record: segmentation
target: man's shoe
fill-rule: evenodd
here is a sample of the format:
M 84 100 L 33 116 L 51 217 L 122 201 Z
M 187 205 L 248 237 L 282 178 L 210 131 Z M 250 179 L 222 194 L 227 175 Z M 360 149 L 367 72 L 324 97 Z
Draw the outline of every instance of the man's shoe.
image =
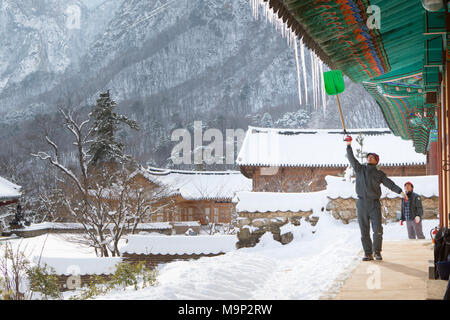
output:
M 374 258 L 372 254 L 365 254 L 363 258 L 362 257 L 362 261 L 369 261 L 374 260 Z
M 375 253 L 374 258 L 375 256 L 375 260 L 380 261 L 382 260 L 382 257 L 380 253 Z

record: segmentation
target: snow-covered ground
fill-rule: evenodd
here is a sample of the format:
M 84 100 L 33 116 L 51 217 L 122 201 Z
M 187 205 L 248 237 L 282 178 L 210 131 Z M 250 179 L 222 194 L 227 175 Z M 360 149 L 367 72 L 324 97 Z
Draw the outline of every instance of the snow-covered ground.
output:
M 9 240 L 7 241 L 11 244 L 14 251 L 20 249 L 29 258 L 30 262 L 34 256 L 40 256 L 42 251 L 42 256 L 55 257 L 95 257 L 95 253 L 93 249 L 68 240 L 73 235 L 59 234 L 47 234 L 31 238 L 20 238 Z M 0 253 L 3 252 L 5 241 L 0 241 Z
M 335 284 L 335 280 L 349 275 L 359 262 L 362 255 L 359 230 L 356 221 L 345 225 L 331 217 L 328 213 L 321 213 L 319 222 L 315 228 L 306 224 L 294 228 L 294 241 L 284 246 L 273 240 L 270 234 L 264 235 L 257 247 L 236 250 L 220 256 L 189 261 L 174 262 L 159 266 L 158 285 L 136 291 L 132 289 L 114 292 L 97 299 L 317 299 Z M 394 222 L 384 226 L 384 240 L 402 240 L 407 239 L 406 227 Z M 438 224 L 438 220 L 426 220 L 423 227 L 425 235 L 429 238 L 429 230 Z M 310 232 L 315 229 L 315 233 Z
M 317 215 L 321 218 L 315 228 L 304 222 L 300 227 L 292 227 L 295 240 L 285 246 L 273 240 L 271 234 L 265 234 L 256 247 L 234 250 L 223 255 L 195 260 L 174 262 L 159 266 L 157 285 L 136 291 L 132 288 L 126 290 L 115 291 L 96 299 L 317 299 L 330 289 L 336 285 L 336 279 L 342 279 L 349 275 L 359 262 L 362 255 L 358 225 L 355 221 L 345 225 L 331 217 L 328 212 L 321 212 Z M 14 247 L 20 246 L 30 258 L 39 255 L 44 245 L 42 255 L 48 257 L 70 257 L 79 258 L 96 256 L 92 250 L 69 241 L 66 236 L 51 234 L 32 238 L 10 240 Z M 406 227 L 396 223 L 388 223 L 384 228 L 384 240 L 402 240 L 407 239 Z M 429 238 L 429 231 L 438 224 L 438 220 L 424 220 L 423 225 L 424 235 Z

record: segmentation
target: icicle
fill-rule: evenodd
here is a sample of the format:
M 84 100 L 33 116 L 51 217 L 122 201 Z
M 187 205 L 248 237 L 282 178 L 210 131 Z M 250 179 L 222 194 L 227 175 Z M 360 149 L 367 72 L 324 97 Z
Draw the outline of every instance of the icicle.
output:
M 313 77 L 312 76 L 313 82 L 313 99 L 314 107 L 315 111 L 317 109 L 316 90 L 316 72 L 314 54 L 313 52 L 310 52 L 312 61 L 311 70 Z
M 322 97 L 322 106 L 324 117 L 326 113 L 326 108 L 327 104 L 326 97 L 325 87 L 323 73 L 324 68 L 323 67 L 323 63 L 324 62 L 320 61 L 320 71 L 321 81 L 322 89 L 321 87 Z
M 301 49 L 301 57 L 302 63 L 303 79 L 304 83 L 305 95 L 306 104 L 308 104 L 308 92 L 307 87 L 308 89 L 307 82 L 307 77 L 306 70 L 305 57 L 304 48 L 303 37 L 300 41 Z
M 294 41 L 295 51 L 295 55 L 297 74 L 298 93 L 299 97 L 299 104 L 302 105 L 302 100 L 301 87 L 300 68 L 299 60 L 298 55 L 298 46 L 296 37 Z
M 323 63 L 319 57 L 314 52 L 310 52 L 310 61 L 312 89 L 312 100 L 309 96 L 307 72 L 305 56 L 305 45 L 302 38 L 300 41 L 300 56 L 302 64 L 301 67 L 302 68 L 305 103 L 308 104 L 310 99 L 314 109 L 318 109 L 321 104 L 324 114 L 326 109 L 326 97 L 324 89 L 323 70 Z M 297 36 L 294 31 L 283 22 L 269 5 L 269 1 L 259 0 L 250 0 L 252 7 L 252 12 L 255 19 L 259 19 L 259 7 L 262 7 L 262 14 L 266 21 L 273 25 L 275 29 L 281 33 L 282 37 L 285 37 L 289 47 L 290 46 L 295 45 L 295 55 L 297 71 L 298 92 L 299 96 L 299 103 L 302 104 L 303 100 L 301 85 L 301 78 Z
M 315 56 L 314 54 L 315 59 L 316 75 L 316 86 L 317 104 L 317 108 L 319 108 L 321 103 L 321 83 L 320 70 L 319 59 L 316 54 Z
M 276 30 L 280 32 L 283 38 L 286 38 L 288 44 L 290 47 L 293 43 L 292 37 L 296 37 L 290 27 L 288 27 L 278 15 L 278 13 L 275 13 L 272 8 L 269 7 L 269 1 L 257 0 L 250 0 L 252 8 L 252 13 L 255 19 L 259 19 L 259 8 L 261 5 L 263 16 L 266 21 L 270 23 L 274 26 Z
M 252 7 L 252 12 L 255 19 L 258 19 L 259 14 L 258 9 L 259 11 L 260 1 L 261 0 L 250 0 Z
M 315 56 L 316 75 L 316 79 L 317 85 L 316 83 L 317 99 L 317 103 L 318 107 L 317 108 L 319 109 L 321 102 L 321 92 L 320 69 L 319 60 L 316 54 Z

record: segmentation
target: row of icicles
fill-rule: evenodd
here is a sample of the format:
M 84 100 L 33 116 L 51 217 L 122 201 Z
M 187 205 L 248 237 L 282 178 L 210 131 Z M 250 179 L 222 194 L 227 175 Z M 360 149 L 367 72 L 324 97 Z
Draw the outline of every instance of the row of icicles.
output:
M 282 36 L 287 39 L 287 42 L 290 47 L 294 46 L 294 50 L 296 65 L 299 103 L 301 106 L 303 103 L 307 104 L 311 99 L 309 96 L 308 90 L 307 71 L 305 63 L 305 45 L 303 41 L 303 37 L 298 41 L 297 37 L 292 29 L 288 27 L 269 6 L 269 2 L 261 0 L 250 0 L 252 7 L 254 19 L 259 19 L 259 8 L 262 7 L 264 16 L 267 22 L 271 23 Z M 312 101 L 311 102 L 316 110 L 321 107 L 324 114 L 326 110 L 326 96 L 323 77 L 324 65 L 322 61 L 313 51 L 309 51 L 312 83 Z M 303 91 L 302 88 L 302 76 L 303 78 Z

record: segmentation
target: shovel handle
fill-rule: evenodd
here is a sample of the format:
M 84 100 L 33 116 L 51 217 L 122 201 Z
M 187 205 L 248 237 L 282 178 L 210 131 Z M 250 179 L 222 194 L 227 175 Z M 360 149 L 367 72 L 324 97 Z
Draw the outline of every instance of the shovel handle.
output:
M 347 134 L 346 128 L 345 125 L 343 116 L 340 102 L 338 95 L 338 94 L 336 95 L 339 111 L 340 117 L 343 129 L 345 134 Z

